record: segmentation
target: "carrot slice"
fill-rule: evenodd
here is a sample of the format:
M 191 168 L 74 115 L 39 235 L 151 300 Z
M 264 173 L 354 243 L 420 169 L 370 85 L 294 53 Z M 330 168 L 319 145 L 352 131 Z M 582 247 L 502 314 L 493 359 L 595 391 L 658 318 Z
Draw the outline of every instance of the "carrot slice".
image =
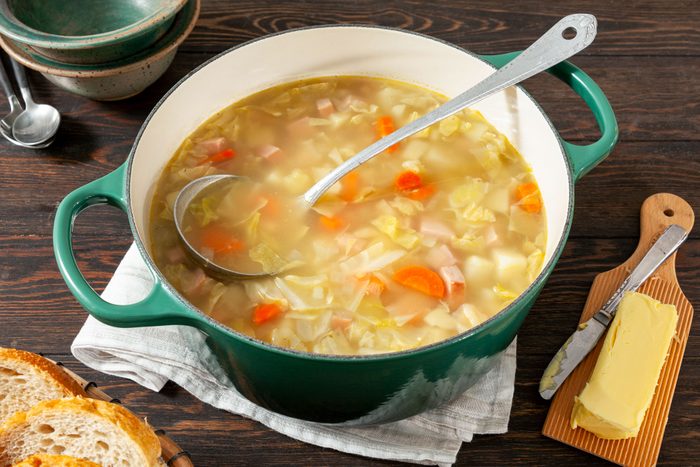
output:
M 537 185 L 533 182 L 528 182 L 530 183 L 525 183 L 521 184 L 516 187 L 516 199 L 520 200 L 535 193 L 537 193 L 538 189 Z
M 419 174 L 415 172 L 408 170 L 410 171 L 405 171 L 399 174 L 395 180 L 395 186 L 397 190 L 402 191 L 411 191 L 419 188 L 423 185 L 422 180 Z
M 235 151 L 229 148 L 214 154 L 203 160 L 199 165 L 206 163 L 211 163 L 216 164 L 230 159 L 235 156 Z
M 275 303 L 270 303 L 268 304 L 260 304 L 255 307 L 252 314 L 252 320 L 256 325 L 260 325 L 269 321 L 273 320 L 281 314 L 282 310 L 281 306 Z
M 420 266 L 408 266 L 397 270 L 394 274 L 393 279 L 400 284 L 418 291 L 427 295 L 439 298 L 443 298 L 445 294 L 445 287 L 444 283 L 438 274 L 430 269 Z
M 425 185 L 407 193 L 408 197 L 415 200 L 423 200 L 429 197 L 434 193 L 435 189 L 433 185 Z
M 244 242 L 235 238 L 228 232 L 224 229 L 216 225 L 211 225 L 201 231 L 201 240 L 202 246 L 211 250 L 217 254 L 223 254 L 236 252 L 242 250 L 245 246 Z
M 278 215 L 280 211 L 280 204 L 279 199 L 273 196 L 268 195 L 264 195 L 260 198 L 268 202 L 260 210 L 263 215 L 270 217 L 274 217 Z
M 539 190 L 537 184 L 532 182 L 517 185 L 515 195 L 518 206 L 525 211 L 529 213 L 539 213 L 542 209 L 542 202 L 539 194 Z
M 376 123 L 376 128 L 377 138 L 380 139 L 394 132 L 396 128 L 393 120 L 391 116 L 386 115 L 379 117 Z M 395 152 L 398 148 L 398 143 L 393 145 L 387 149 L 387 152 Z
M 342 220 L 338 217 L 321 216 L 319 220 L 321 225 L 328 231 L 335 231 L 341 228 L 344 224 Z
M 344 177 L 340 180 L 341 186 L 340 196 L 344 201 L 351 202 L 356 199 L 359 188 L 359 177 L 358 172 L 354 171 L 349 173 Z

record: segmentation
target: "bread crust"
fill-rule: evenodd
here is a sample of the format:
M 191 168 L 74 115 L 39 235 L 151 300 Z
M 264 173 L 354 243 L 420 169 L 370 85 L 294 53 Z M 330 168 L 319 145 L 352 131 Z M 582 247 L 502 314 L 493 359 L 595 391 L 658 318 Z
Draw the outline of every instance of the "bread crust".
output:
M 30 352 L 14 349 L 0 347 L 0 365 L 3 360 L 11 360 L 20 361 L 31 365 L 46 375 L 60 386 L 66 397 L 77 396 L 87 397 L 88 396 L 84 389 L 72 378 L 57 365 L 41 356 Z
M 13 467 L 102 467 L 98 464 L 88 460 L 63 455 L 45 454 L 35 454 L 12 466 Z
M 63 399 L 48 400 L 39 403 L 26 412 L 19 412 L 10 417 L 0 428 L 0 435 L 5 432 L 10 431 L 15 427 L 22 424 L 45 411 L 58 411 L 73 412 L 78 419 L 80 412 L 92 414 L 106 419 L 121 429 L 135 443 L 140 446 L 150 466 L 156 466 L 161 453 L 161 446 L 158 438 L 147 423 L 143 422 L 128 410 L 116 404 L 89 398 L 75 397 Z

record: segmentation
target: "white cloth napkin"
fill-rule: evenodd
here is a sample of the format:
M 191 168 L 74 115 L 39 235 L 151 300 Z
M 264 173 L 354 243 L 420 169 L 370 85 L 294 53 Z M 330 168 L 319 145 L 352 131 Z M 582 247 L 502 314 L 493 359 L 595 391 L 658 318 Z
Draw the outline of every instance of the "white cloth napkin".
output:
M 494 434 L 507 432 L 514 387 L 516 364 L 516 345 L 514 341 L 504 353 L 497 366 L 461 396 L 451 403 L 405 420 L 372 427 L 340 428 L 302 421 L 276 414 L 254 404 L 241 395 L 228 380 L 198 330 L 185 326 L 171 326 L 132 328 L 111 327 L 89 317 L 72 344 L 72 354 L 84 364 L 101 372 L 130 379 L 154 391 L 159 391 L 170 379 L 201 400 L 215 407 L 259 421 L 270 428 L 293 438 L 320 446 L 363 456 L 424 464 L 451 465 L 455 460 L 462 443 L 471 441 L 474 434 Z M 105 300 L 117 304 L 135 303 L 147 295 L 152 285 L 152 278 L 136 247 L 132 245 L 103 293 Z

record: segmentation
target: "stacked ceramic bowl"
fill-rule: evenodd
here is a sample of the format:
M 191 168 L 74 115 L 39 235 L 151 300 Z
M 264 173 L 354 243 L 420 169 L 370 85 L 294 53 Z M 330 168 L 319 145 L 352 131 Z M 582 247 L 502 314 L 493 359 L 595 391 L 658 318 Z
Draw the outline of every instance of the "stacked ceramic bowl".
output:
M 65 0 L 57 1 L 35 0 L 0 0 L 0 46 L 13 58 L 27 67 L 38 71 L 56 85 L 74 93 L 96 100 L 119 100 L 138 94 L 162 75 L 171 63 L 179 46 L 191 32 L 198 18 L 201 0 Z

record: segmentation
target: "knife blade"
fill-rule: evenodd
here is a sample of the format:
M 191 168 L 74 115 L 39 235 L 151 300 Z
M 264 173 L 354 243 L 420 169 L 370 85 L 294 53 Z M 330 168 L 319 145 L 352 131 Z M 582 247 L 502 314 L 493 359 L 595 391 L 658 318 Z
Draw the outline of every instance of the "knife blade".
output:
M 579 325 L 577 329 L 562 346 L 552 359 L 544 372 L 540 382 L 539 390 L 541 397 L 547 400 L 551 398 L 566 379 L 595 346 L 614 317 L 617 307 L 626 292 L 637 290 L 646 279 L 667 259 L 673 254 L 688 237 L 688 232 L 674 223 L 666 229 L 653 244 L 639 263 L 600 310 L 595 313 L 589 320 Z

